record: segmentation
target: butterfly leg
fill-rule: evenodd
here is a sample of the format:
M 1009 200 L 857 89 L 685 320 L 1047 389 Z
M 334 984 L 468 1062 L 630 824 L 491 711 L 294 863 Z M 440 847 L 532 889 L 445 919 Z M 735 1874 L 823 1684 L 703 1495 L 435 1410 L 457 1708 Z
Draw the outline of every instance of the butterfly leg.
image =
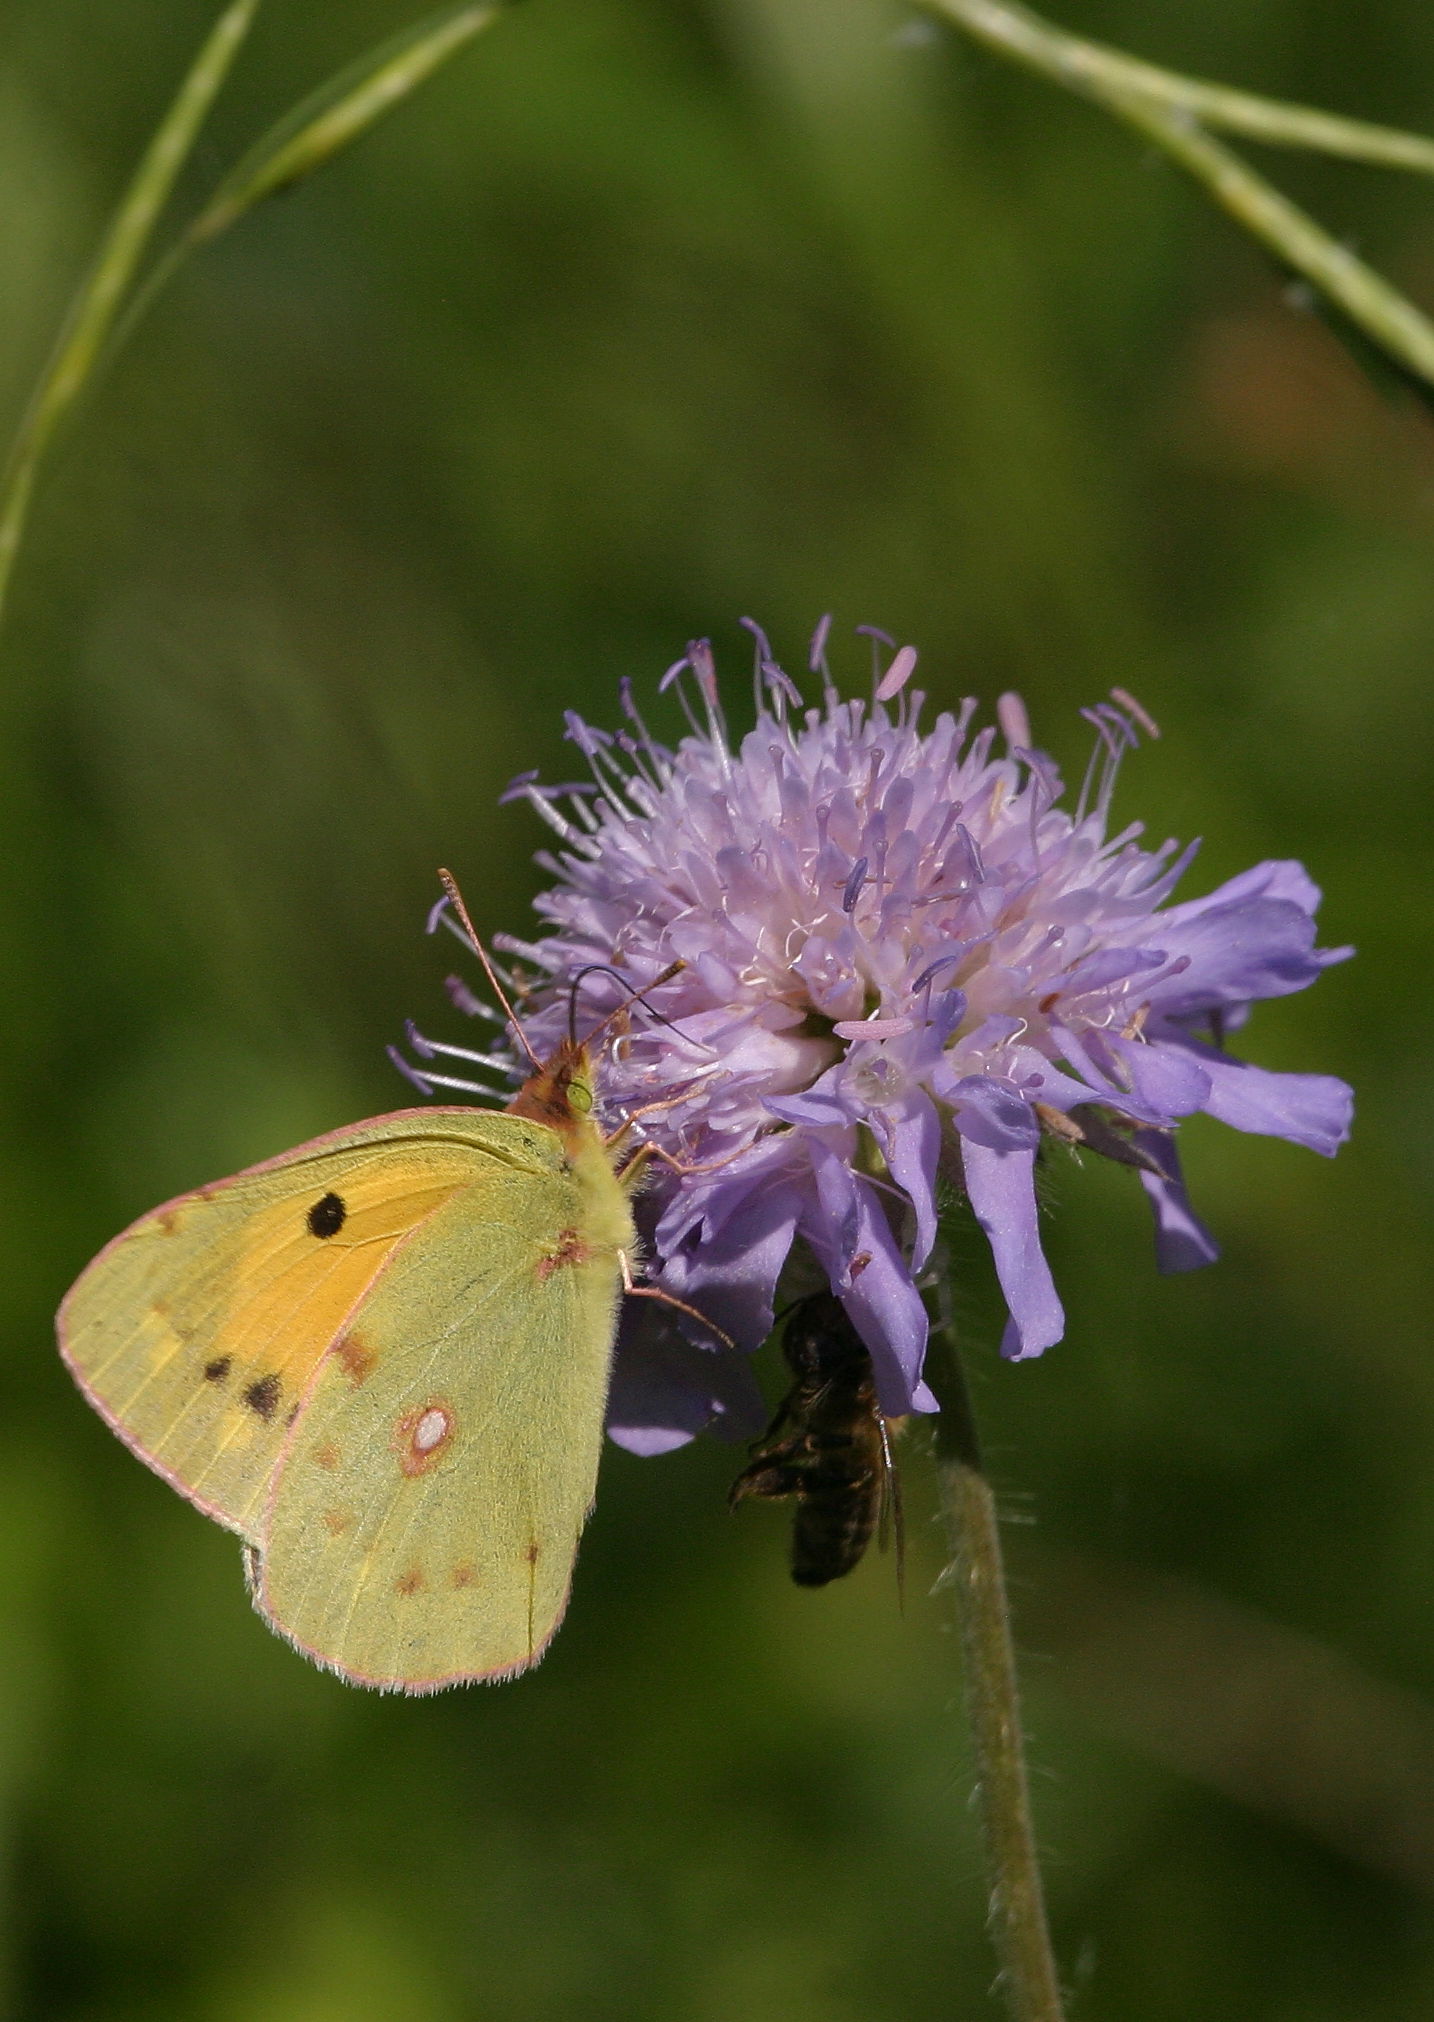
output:
M 696 1308 L 656 1286 L 638 1284 L 632 1279 L 630 1263 L 625 1251 L 618 1250 L 625 1296 L 651 1298 L 680 1312 L 695 1320 L 726 1347 L 735 1350 L 737 1344 L 732 1338 Z

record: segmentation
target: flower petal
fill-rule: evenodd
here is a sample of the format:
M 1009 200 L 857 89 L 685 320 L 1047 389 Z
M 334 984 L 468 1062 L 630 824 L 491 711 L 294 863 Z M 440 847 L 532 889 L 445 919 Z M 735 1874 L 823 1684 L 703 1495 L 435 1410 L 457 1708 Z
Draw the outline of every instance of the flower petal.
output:
M 997 1273 L 1011 1316 L 1001 1352 L 1011 1360 L 1035 1356 L 1062 1338 L 1065 1317 L 1039 1239 L 1034 1181 L 1035 1150 L 994 1150 L 968 1137 L 962 1140 L 962 1158 L 971 1206 L 991 1245 Z
M 1326 1156 L 1332 1156 L 1349 1135 L 1354 1092 L 1340 1079 L 1321 1075 L 1273 1072 L 1231 1058 L 1193 1041 L 1189 1049 L 1197 1054 L 1210 1078 L 1211 1092 L 1204 1106 L 1207 1113 L 1237 1129 L 1259 1134 L 1277 1135 L 1306 1146 Z
M 1289 901 L 1311 916 L 1318 910 L 1322 895 L 1301 864 L 1294 860 L 1266 860 L 1227 881 L 1205 896 L 1164 909 L 1158 916 L 1158 924 L 1185 923 L 1205 913 L 1251 897 L 1261 897 Z
M 1192 1208 L 1183 1181 L 1178 1152 L 1170 1133 L 1144 1128 L 1132 1133 L 1132 1146 L 1162 1170 L 1139 1169 L 1139 1177 L 1151 1205 L 1155 1221 L 1157 1266 L 1162 1273 L 1172 1274 L 1198 1268 L 1219 1258 L 1218 1246 Z
M 908 1266 L 894 1239 L 875 1188 L 852 1172 L 839 1156 L 820 1146 L 813 1146 L 813 1162 L 818 1171 L 819 1198 L 804 1211 L 801 1231 L 873 1358 L 879 1403 L 889 1415 L 937 1409 L 936 1399 L 920 1375 L 929 1329 L 929 1318 Z
M 1039 1125 L 1027 1098 L 1009 1083 L 995 1077 L 971 1075 L 957 1081 L 941 1091 L 952 1107 L 956 1129 L 966 1139 L 994 1152 L 1033 1151 L 1039 1141 Z
M 629 1328 L 625 1324 L 614 1361 L 606 1428 L 616 1444 L 645 1457 L 674 1449 L 710 1427 L 733 1441 L 751 1437 L 764 1424 L 765 1408 L 748 1357 L 725 1349 L 697 1347 L 663 1319 L 659 1311 L 655 1320 L 649 1311 Z
M 1204 1108 L 1210 1091 L 1209 1077 L 1185 1046 L 1162 1041 L 1134 1041 L 1111 1035 L 1106 1042 L 1128 1066 L 1137 1096 L 1142 1102 L 1171 1119 L 1191 1114 Z
M 657 1280 L 661 1288 L 691 1305 L 748 1351 L 757 1348 L 773 1330 L 776 1283 L 787 1257 L 802 1208 L 802 1190 L 786 1172 L 749 1194 L 739 1194 L 720 1219 L 690 1222 L 680 1242 L 662 1234 L 668 1218 L 659 1223 L 655 1246 L 661 1265 Z
M 1326 965 L 1314 950 L 1315 927 L 1308 913 L 1290 900 L 1250 896 L 1210 908 L 1182 922 L 1172 922 L 1169 915 L 1160 915 L 1146 931 L 1153 937 L 1157 932 L 1168 959 L 1186 963 L 1183 971 L 1151 986 L 1148 1000 L 1167 1018 L 1187 1017 L 1215 1007 L 1288 994 L 1308 986 Z
M 1028 1100 L 1062 1110 L 1097 1101 L 1119 1106 L 1122 1098 L 1103 1085 L 1097 1086 L 1079 1080 L 1055 1066 L 1047 1057 L 1028 1046 L 1017 1046 L 1006 1050 L 1005 1061 L 1008 1077 Z
M 857 1120 L 859 1112 L 852 1104 L 846 1092 L 846 1064 L 844 1060 L 829 1067 L 807 1086 L 799 1087 L 795 1092 L 770 1096 L 764 1100 L 763 1107 L 769 1114 L 785 1122 L 825 1129 L 848 1127 Z
M 934 1103 L 920 1090 L 912 1090 L 900 1103 L 869 1111 L 867 1120 L 879 1144 L 893 1181 L 906 1193 L 916 1217 L 916 1232 L 911 1261 L 912 1272 L 922 1271 L 934 1245 L 937 1227 L 935 1186 L 941 1139 L 940 1119 Z

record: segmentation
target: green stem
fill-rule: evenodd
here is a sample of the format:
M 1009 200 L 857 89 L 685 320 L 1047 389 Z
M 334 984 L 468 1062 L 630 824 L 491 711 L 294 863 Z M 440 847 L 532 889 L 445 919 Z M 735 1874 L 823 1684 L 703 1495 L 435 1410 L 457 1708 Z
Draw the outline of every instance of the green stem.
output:
M 409 26 L 363 56 L 309 96 L 253 148 L 228 175 L 184 235 L 185 246 L 195 247 L 214 239 L 255 205 L 303 180 L 350 145 L 436 72 L 455 52 L 498 19 L 505 0 L 478 0 L 478 4 L 456 4 Z
M 1097 97 L 1107 88 L 1124 89 L 1180 110 L 1204 122 L 1272 145 L 1307 149 L 1383 166 L 1434 175 L 1434 140 L 1182 75 L 1062 30 L 1012 0 L 926 0 L 928 4 L 993 50 L 1014 58 L 1064 86 Z
M 343 151 L 499 16 L 500 0 L 458 0 L 388 38 L 308 96 L 255 145 L 221 183 L 201 212 L 136 287 L 130 287 L 145 249 L 205 115 L 250 25 L 259 0 L 235 0 L 215 26 L 148 149 L 63 328 L 59 342 L 29 404 L 0 484 L 0 613 L 43 453 L 63 415 L 121 345 L 191 252 L 210 242 L 257 205 L 305 178 Z
M 1281 260 L 1304 276 L 1387 354 L 1427 384 L 1434 385 L 1434 324 L 1383 278 L 1261 178 L 1224 145 L 1173 112 L 1132 95 L 1110 91 L 1105 97 L 1111 111 L 1156 143 L 1203 185 L 1214 201 Z
M 1303 276 L 1385 355 L 1426 386 L 1434 386 L 1434 322 L 1206 130 L 1203 122 L 1236 128 L 1261 139 L 1434 172 L 1434 143 L 1187 79 L 1064 33 L 1013 0 L 924 0 L 924 4 L 989 48 L 1094 102 L 1140 133 L 1185 169 L 1219 205 L 1282 263 Z
M 1018 1693 L 995 1499 L 983 1466 L 965 1373 L 944 1329 L 933 1334 L 926 1372 L 941 1404 L 934 1437 L 938 1489 L 952 1554 L 951 1577 L 961 1633 L 966 1704 L 974 1744 L 977 1790 L 990 1883 L 990 1924 L 1012 2022 L 1062 2022 L 1063 2008 L 1047 1924 L 1022 1743 Z
M 120 349 L 190 256 L 226 231 L 258 205 L 308 177 L 358 139 L 389 110 L 431 76 L 452 54 L 497 19 L 506 0 L 480 0 L 480 4 L 455 4 L 408 27 L 356 60 L 302 101 L 260 139 L 228 173 L 203 208 L 133 290 L 107 345 L 106 360 Z
M 204 119 L 250 28 L 259 0 L 234 0 L 214 26 L 150 143 L 104 239 L 94 265 L 71 306 L 54 351 L 29 403 L 0 482 L 0 611 L 3 607 L 40 459 L 59 422 L 83 388 Z

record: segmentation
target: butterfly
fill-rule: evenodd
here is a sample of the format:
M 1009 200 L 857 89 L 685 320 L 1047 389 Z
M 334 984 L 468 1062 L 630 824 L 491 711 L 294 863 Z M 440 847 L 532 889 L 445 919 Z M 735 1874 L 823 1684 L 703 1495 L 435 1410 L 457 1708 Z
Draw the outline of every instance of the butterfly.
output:
M 593 1502 L 618 1310 L 636 1240 L 630 1202 L 641 1155 L 622 1164 L 592 1118 L 592 1061 L 574 1039 L 534 1072 L 508 1109 L 418 1108 L 351 1125 L 146 1214 L 100 1252 L 67 1294 L 57 1319 L 61 1351 L 83 1392 L 122 1440 L 181 1494 L 243 1539 L 250 1592 L 261 1615 L 304 1653 L 353 1684 L 414 1693 L 522 1672 L 541 1656 L 563 1616 L 580 1533 Z

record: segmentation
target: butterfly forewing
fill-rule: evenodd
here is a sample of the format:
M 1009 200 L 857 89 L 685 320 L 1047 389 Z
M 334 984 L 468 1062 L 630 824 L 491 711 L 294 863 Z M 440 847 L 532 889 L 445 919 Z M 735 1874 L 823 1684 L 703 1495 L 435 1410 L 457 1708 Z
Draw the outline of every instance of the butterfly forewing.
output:
M 515 1157 L 532 1162 L 532 1127 L 470 1111 L 424 1112 L 377 1119 L 299 1148 L 277 1160 L 180 1198 L 137 1222 L 100 1253 L 72 1288 L 58 1316 L 62 1351 L 85 1393 L 134 1451 L 206 1512 L 257 1543 L 270 1482 L 295 1411 L 325 1355 L 344 1356 L 347 1322 L 401 1243 L 457 1192 L 503 1177 Z

